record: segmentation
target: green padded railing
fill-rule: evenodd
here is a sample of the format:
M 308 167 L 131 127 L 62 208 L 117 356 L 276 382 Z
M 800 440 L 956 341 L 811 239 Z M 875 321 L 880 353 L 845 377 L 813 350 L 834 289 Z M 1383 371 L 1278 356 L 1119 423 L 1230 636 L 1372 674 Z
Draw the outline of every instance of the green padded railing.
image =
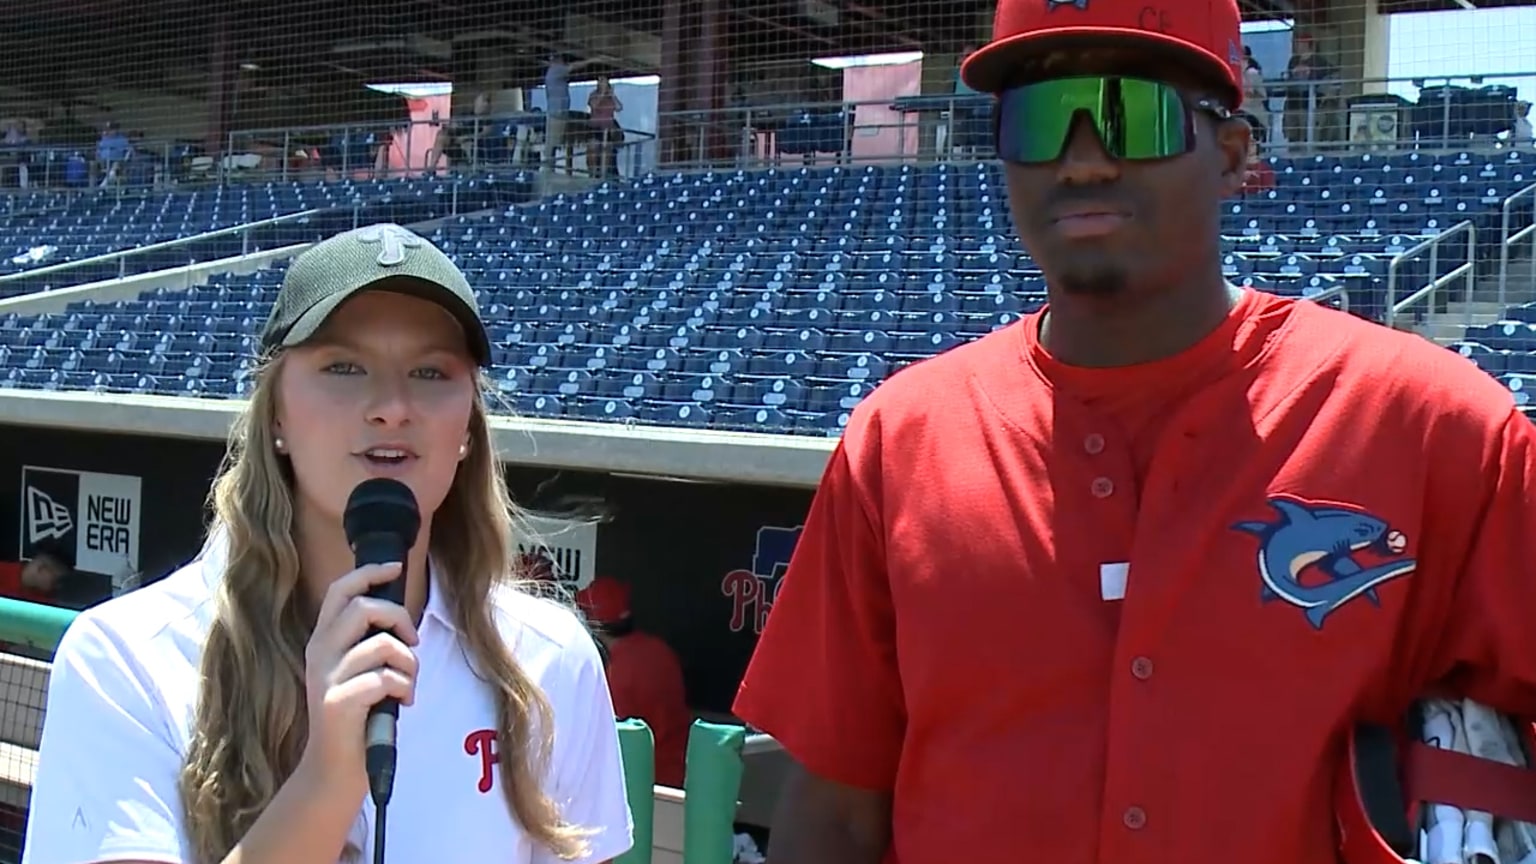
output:
M 55 650 L 60 639 L 76 615 L 74 611 L 57 607 L 0 597 L 0 641 L 23 645 L 50 653 Z
M 685 784 L 683 855 L 684 864 L 731 864 L 734 852 L 734 823 L 743 770 L 742 749 L 747 734 L 742 727 L 696 721 L 690 733 Z M 651 864 L 654 832 L 654 740 L 650 729 L 640 720 L 617 720 L 629 803 L 634 824 L 634 847 L 615 864 Z M 0 641 L 51 654 L 77 613 L 71 610 L 0 597 Z

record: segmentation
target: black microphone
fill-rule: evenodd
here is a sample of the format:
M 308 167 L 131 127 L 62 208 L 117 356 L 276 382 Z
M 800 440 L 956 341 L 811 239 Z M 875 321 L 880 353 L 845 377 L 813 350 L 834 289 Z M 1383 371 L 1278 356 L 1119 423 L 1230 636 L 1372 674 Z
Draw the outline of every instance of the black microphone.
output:
M 343 518 L 345 534 L 355 556 L 356 566 L 397 562 L 401 563 L 401 572 L 394 580 L 371 587 L 369 596 L 404 605 L 405 596 L 407 556 L 416 539 L 420 526 L 420 516 L 417 502 L 411 490 L 401 482 L 386 478 L 374 478 L 359 484 L 350 495 Z M 366 764 L 371 796 L 376 806 L 378 826 L 382 830 L 384 807 L 391 797 L 397 760 L 396 740 L 399 705 L 396 699 L 388 698 L 371 707 L 366 724 Z M 382 836 L 375 847 L 375 859 L 382 857 Z

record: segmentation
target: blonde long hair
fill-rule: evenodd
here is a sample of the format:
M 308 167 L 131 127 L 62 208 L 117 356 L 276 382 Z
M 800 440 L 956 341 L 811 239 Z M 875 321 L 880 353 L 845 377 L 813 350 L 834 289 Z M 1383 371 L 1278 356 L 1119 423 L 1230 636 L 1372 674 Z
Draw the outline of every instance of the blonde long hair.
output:
M 274 449 L 275 385 L 281 357 L 258 374 L 249 406 L 234 430 L 224 463 L 210 495 L 215 521 L 226 529 L 227 563 L 217 590 L 217 610 L 201 658 L 201 686 L 187 757 L 180 773 L 179 788 L 197 864 L 217 864 L 234 848 L 295 769 L 306 744 L 308 724 L 305 683 L 305 649 L 317 610 L 299 585 L 299 556 L 292 538 L 294 514 L 291 468 Z M 492 443 L 481 388 L 477 388 L 469 430 L 470 448 L 433 520 L 429 553 L 443 578 L 439 584 L 473 668 L 496 691 L 498 771 L 504 796 L 525 833 L 566 861 L 586 854 L 589 830 L 566 823 L 540 784 L 550 757 L 553 734 L 551 710 L 543 694 L 519 666 L 500 633 L 492 593 L 514 580 L 513 508 Z M 354 861 L 361 851 L 350 843 L 342 855 Z

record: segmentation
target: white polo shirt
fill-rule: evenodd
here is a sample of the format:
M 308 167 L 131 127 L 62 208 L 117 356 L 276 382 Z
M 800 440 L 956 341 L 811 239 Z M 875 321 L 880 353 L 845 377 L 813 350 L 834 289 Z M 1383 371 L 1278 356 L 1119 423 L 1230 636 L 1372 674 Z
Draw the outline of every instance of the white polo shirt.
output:
M 197 560 L 163 580 L 85 611 L 63 637 L 54 661 L 23 858 L 24 864 L 79 864 L 114 861 L 192 862 L 176 782 L 187 751 L 198 690 L 200 654 L 213 616 L 214 588 L 223 571 L 224 544 L 215 538 Z M 525 836 L 505 801 L 494 766 L 495 708 L 492 693 L 473 673 L 441 597 L 434 586 L 421 623 L 416 701 L 400 710 L 398 769 L 387 829 L 387 862 L 553 864 L 560 859 Z M 630 849 L 632 830 L 611 701 L 595 642 L 572 613 L 553 603 L 509 590 L 495 597 L 503 634 L 521 667 L 544 692 L 554 712 L 554 748 L 544 787 L 570 822 L 597 830 L 586 862 L 605 862 Z M 365 801 L 351 836 L 369 862 L 373 805 Z

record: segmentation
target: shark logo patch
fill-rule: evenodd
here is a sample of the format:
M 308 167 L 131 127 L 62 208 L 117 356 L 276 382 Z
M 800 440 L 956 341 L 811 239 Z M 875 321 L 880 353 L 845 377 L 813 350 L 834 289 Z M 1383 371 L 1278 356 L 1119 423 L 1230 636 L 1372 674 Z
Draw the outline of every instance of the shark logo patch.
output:
M 1417 561 L 1402 556 L 1408 541 L 1401 531 L 1393 530 L 1384 520 L 1364 512 L 1335 505 L 1313 505 L 1289 498 L 1274 497 L 1266 501 L 1278 516 L 1273 522 L 1243 521 L 1230 527 L 1259 538 L 1257 565 L 1262 584 L 1260 595 L 1264 603 L 1279 600 L 1303 610 L 1313 629 L 1321 629 L 1328 615 L 1360 596 L 1379 607 L 1378 586 L 1413 572 Z M 1364 563 L 1356 557 L 1367 554 L 1373 559 Z

